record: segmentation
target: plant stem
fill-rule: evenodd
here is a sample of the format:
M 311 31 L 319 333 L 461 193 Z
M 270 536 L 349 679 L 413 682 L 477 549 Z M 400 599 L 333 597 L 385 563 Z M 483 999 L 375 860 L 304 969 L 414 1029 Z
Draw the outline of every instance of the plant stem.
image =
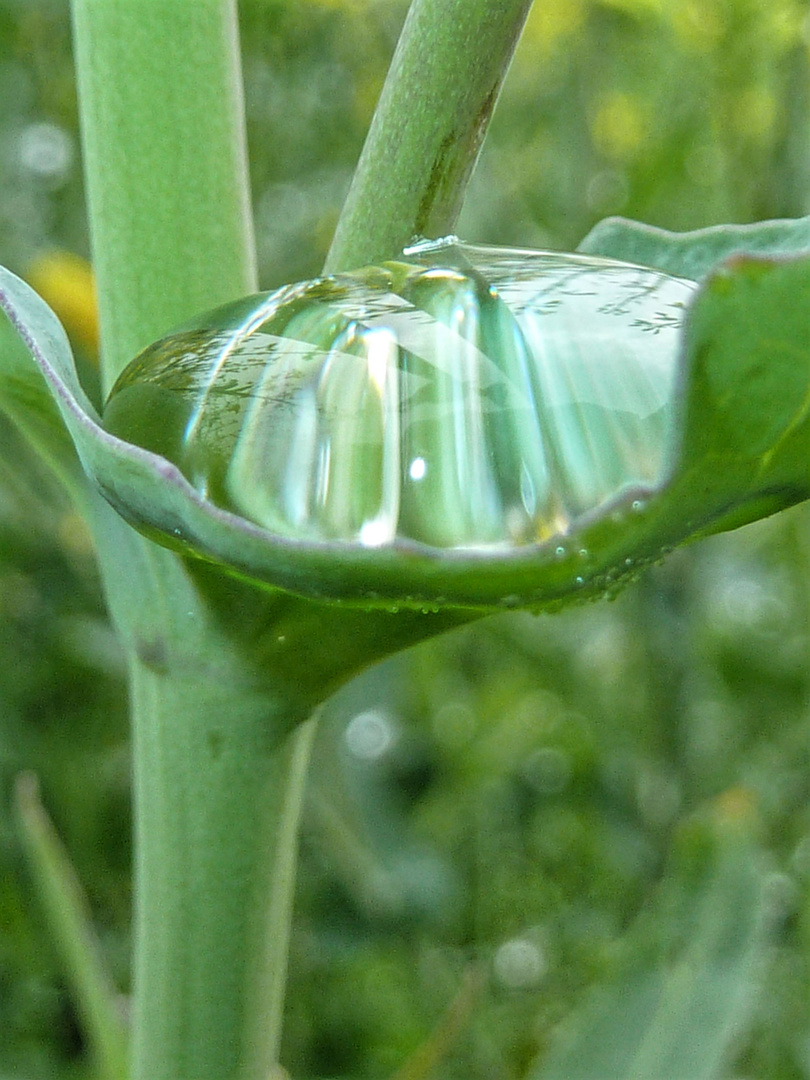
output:
M 301 723 L 284 741 L 277 734 L 297 719 L 263 693 L 235 695 L 233 683 L 221 669 L 217 681 L 167 676 L 136 661 L 132 673 L 139 848 L 137 854 L 136 924 L 140 930 L 140 948 L 136 956 L 133 1041 L 134 1077 L 152 1080 L 264 1078 L 276 1060 L 294 871 L 294 854 L 303 779 L 315 726 Z
M 85 1035 L 90 1043 L 99 1074 L 105 1080 L 127 1080 L 127 1037 L 116 990 L 108 975 L 98 942 L 93 931 L 87 901 L 68 856 L 40 800 L 37 779 L 31 773 L 18 776 L 15 792 L 15 804 L 28 863 L 71 989 Z
M 246 163 L 246 150 L 235 0 L 73 0 L 75 52 L 93 255 L 100 310 L 103 380 L 105 390 L 136 352 L 191 316 L 257 289 Z
M 180 559 L 134 534 L 107 506 L 92 498 L 87 505 L 111 610 L 130 657 L 133 724 L 136 849 L 132 1080 L 262 1080 L 277 1048 L 302 781 L 313 726 L 304 724 L 307 708 L 289 701 L 238 642 L 231 623 L 212 612 Z M 73 0 L 76 59 L 94 261 L 98 285 L 104 382 L 107 388 L 135 351 L 194 314 L 255 289 L 235 0 Z
M 291 907 L 295 878 L 295 854 L 305 772 L 316 724 L 305 718 L 323 690 L 299 677 L 281 678 L 261 650 L 254 656 L 254 627 L 250 617 L 255 592 L 237 584 L 232 604 L 215 605 L 181 558 L 139 537 L 98 495 L 88 499 L 86 510 L 99 554 L 111 613 L 130 657 L 136 834 L 134 998 L 132 1032 L 132 1080 L 264 1080 L 278 1050 Z
M 326 262 L 326 272 L 332 273 L 394 257 L 417 235 L 435 237 L 452 232 L 501 86 L 532 0 L 413 0 Z
M 256 1008 L 247 1017 L 253 1028 L 248 1030 L 245 1041 L 247 1056 L 246 1069 L 249 1076 L 270 1077 L 274 1067 L 278 1064 L 282 1031 L 288 956 L 297 861 L 299 828 L 313 741 L 317 731 L 318 713 L 292 734 L 288 768 L 280 789 L 283 793 L 283 803 L 276 818 L 277 826 L 274 838 L 274 863 L 267 914 L 261 942 L 265 947 L 254 954 L 257 962 L 254 980 Z

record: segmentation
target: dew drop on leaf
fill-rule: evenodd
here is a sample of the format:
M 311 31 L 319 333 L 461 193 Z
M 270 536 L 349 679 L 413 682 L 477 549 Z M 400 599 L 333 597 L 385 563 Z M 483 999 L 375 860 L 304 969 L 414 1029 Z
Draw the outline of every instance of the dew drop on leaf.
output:
M 403 259 L 241 300 L 148 348 L 127 368 L 113 389 L 103 417 L 109 432 L 172 460 L 202 496 L 285 539 L 381 548 L 403 541 L 438 548 L 499 553 L 564 537 L 583 514 L 591 514 L 623 491 L 656 484 L 663 476 L 672 408 L 679 324 L 696 285 L 654 270 L 592 257 L 469 246 L 449 240 L 410 248 Z M 553 549 L 561 559 L 568 553 L 562 544 Z

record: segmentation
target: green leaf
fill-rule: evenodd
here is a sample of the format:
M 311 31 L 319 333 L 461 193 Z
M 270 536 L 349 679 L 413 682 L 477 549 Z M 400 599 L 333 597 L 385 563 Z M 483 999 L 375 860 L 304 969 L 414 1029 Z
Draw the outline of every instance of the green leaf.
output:
M 580 243 L 578 250 L 584 253 L 605 256 L 660 269 L 671 274 L 700 281 L 722 260 L 737 254 L 792 255 L 810 251 L 810 217 L 769 221 L 743 225 L 725 224 L 682 233 L 676 233 L 619 217 L 612 217 L 599 222 Z
M 807 415 L 810 390 L 810 259 L 770 260 L 737 257 L 706 279 L 688 315 L 669 447 L 662 448 L 671 464 L 663 483 L 628 487 L 552 539 L 504 549 L 441 549 L 423 544 L 398 542 L 378 547 L 280 537 L 208 501 L 168 460 L 110 435 L 101 427 L 76 378 L 66 340 L 54 330 L 55 318 L 24 284 L 5 271 L 1 278 L 7 307 L 30 326 L 29 345 L 58 402 L 87 471 L 120 514 L 158 542 L 224 567 L 245 580 L 266 583 L 299 595 L 367 608 L 482 611 L 519 606 L 546 608 L 608 593 L 679 543 L 761 517 L 810 497 L 810 426 Z
M 39 302 L 19 308 L 19 324 L 14 324 L 0 312 L 0 408 L 12 421 L 42 458 L 47 462 L 74 496 L 83 478 L 72 442 L 43 374 L 33 363 L 28 343 L 30 328 L 41 318 L 41 332 L 55 343 L 61 338 L 69 352 L 69 347 L 60 324 L 45 305 Z
M 687 363 L 684 372 L 680 425 L 683 431 L 676 475 L 666 496 L 671 503 L 680 498 L 713 506 L 712 516 L 703 519 L 712 532 L 761 515 L 762 510 L 791 504 L 810 496 L 810 421 L 810 258 L 778 261 L 739 256 L 728 261 L 707 279 L 686 330 Z M 687 527 L 694 530 L 701 522 L 688 517 Z
M 612 981 L 602 986 L 558 1032 L 545 1059 L 530 1080 L 711 1080 L 717 1076 L 754 1015 L 757 982 L 762 973 L 769 943 L 768 904 L 754 819 L 743 792 L 730 792 L 711 820 L 690 825 L 657 904 L 642 916 L 620 947 L 626 956 Z

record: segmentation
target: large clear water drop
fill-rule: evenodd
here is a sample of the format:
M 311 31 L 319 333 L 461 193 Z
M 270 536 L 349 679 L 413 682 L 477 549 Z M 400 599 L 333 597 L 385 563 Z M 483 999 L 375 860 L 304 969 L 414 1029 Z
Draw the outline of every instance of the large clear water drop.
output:
M 289 287 L 241 301 L 146 349 L 122 374 L 111 394 L 103 417 L 108 431 L 171 459 L 203 496 L 281 536 L 313 542 L 336 541 L 377 548 L 403 540 L 445 549 L 506 549 L 566 536 L 578 519 L 627 489 L 657 484 L 667 464 L 680 324 L 697 285 L 653 270 L 591 257 L 471 246 L 451 240 L 410 248 L 402 260 Z

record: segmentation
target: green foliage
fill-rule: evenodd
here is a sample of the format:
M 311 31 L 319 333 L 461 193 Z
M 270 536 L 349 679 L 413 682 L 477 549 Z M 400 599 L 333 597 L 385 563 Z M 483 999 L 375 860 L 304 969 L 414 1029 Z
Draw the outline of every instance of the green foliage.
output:
M 552 1047 L 536 1076 L 537 1080 L 599 1080 L 610 1075 L 635 1080 L 666 1080 L 679 1075 L 701 1080 L 719 1075 L 733 1041 L 745 1030 L 753 1011 L 758 980 L 769 942 L 770 907 L 760 872 L 755 823 L 744 794 L 730 792 L 720 804 L 715 827 L 693 822 L 685 837 L 676 837 L 676 864 L 667 868 L 663 894 L 639 918 L 646 928 L 634 930 L 636 954 L 599 988 Z M 648 936 L 657 947 L 643 947 Z
M 328 708 L 306 820 L 283 1060 L 295 1078 L 393 1075 L 438 1033 L 445 1078 L 542 1076 L 544 1069 L 564 1068 L 572 1032 L 610 1029 L 617 1079 L 631 1075 L 621 1055 L 633 1051 L 621 1005 L 630 986 L 639 1002 L 673 991 L 672 972 L 695 957 L 714 997 L 727 977 L 740 993 L 723 996 L 727 1012 L 692 1019 L 666 1044 L 670 1011 L 660 1021 L 646 1078 L 672 1060 L 663 1055 L 680 1041 L 710 1076 L 802 1080 L 807 1077 L 809 529 L 804 508 L 677 553 L 612 602 L 548 617 L 514 614 L 456 632 L 384 664 L 347 686 Z M 802 37 L 803 6 L 786 0 L 551 0 L 537 4 L 508 81 L 460 229 L 469 239 L 572 247 L 606 213 L 622 213 L 667 228 L 699 227 L 807 212 L 806 47 Z M 104 616 L 86 534 L 15 431 L 3 423 L 0 432 L 0 1072 L 29 1079 L 91 1076 L 73 1007 L 9 818 L 13 776 L 27 768 L 41 775 L 43 793 L 88 893 L 119 987 L 128 987 L 128 762 L 123 717 L 121 657 Z M 269 287 L 318 272 L 403 13 L 404 3 L 253 0 L 242 5 L 252 163 L 263 283 Z M 784 409 L 746 408 L 745 422 L 708 448 L 700 434 L 717 430 L 715 399 L 696 395 L 692 462 L 713 494 L 733 480 L 745 495 L 780 492 L 806 461 L 802 382 L 790 383 L 806 369 L 807 306 L 793 302 L 805 287 L 806 265 L 738 263 L 708 284 L 690 338 L 695 358 L 737 356 L 740 338 L 759 342 L 750 356 L 765 399 L 791 399 Z M 23 272 L 36 251 L 54 245 L 85 251 L 68 36 L 63 4 L 6 2 L 0 9 L 3 144 L 12 149 L 0 159 L 0 260 Z M 69 145 L 72 163 L 45 171 L 31 147 Z M 62 457 L 64 444 L 51 423 L 27 434 Z M 731 912 L 747 916 L 718 964 L 720 936 Z M 459 1002 L 459 1027 L 453 1039 L 442 1026 L 450 1002 Z M 55 124 L 54 143 L 38 142 L 35 124 Z M 632 226 L 609 238 L 649 245 Z M 782 437 L 761 469 L 760 442 Z M 339 632 L 329 623 L 320 628 L 327 649 Z
M 675 233 L 619 218 L 609 218 L 599 223 L 579 244 L 578 250 L 656 267 L 668 273 L 677 274 L 699 281 L 722 260 L 738 254 L 793 255 L 807 251 L 810 246 L 810 218 L 763 222 L 740 226 L 722 225 L 681 233 Z

